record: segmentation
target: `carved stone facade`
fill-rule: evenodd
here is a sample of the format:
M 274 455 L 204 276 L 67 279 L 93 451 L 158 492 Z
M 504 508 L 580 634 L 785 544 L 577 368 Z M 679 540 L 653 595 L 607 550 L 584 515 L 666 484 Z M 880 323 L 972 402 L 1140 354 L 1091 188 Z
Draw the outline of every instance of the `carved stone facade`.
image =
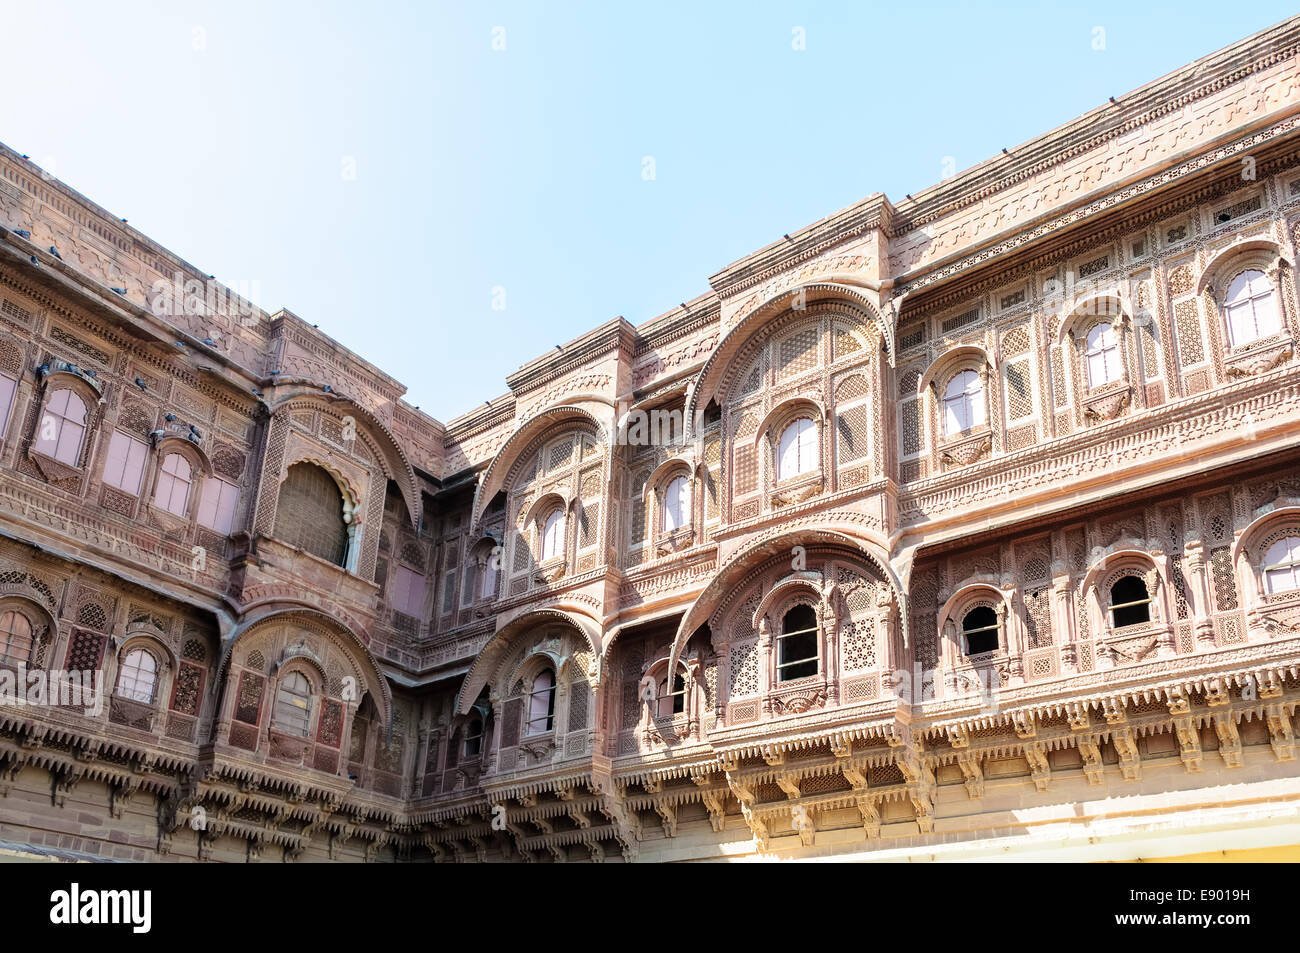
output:
M 1233 844 L 1300 844 L 1300 771 L 1291 716 L 1300 699 L 1300 311 L 1300 17 L 1239 43 L 899 204 L 877 194 L 718 271 L 708 292 L 639 327 L 612 320 L 508 376 L 509 392 L 444 425 L 402 401 L 403 386 L 288 311 L 264 314 L 7 149 L 0 155 L 0 695 L 8 673 L 101 672 L 107 698 L 98 712 L 63 703 L 0 703 L 0 841 L 62 856 L 189 860 L 657 860 L 784 857 L 1176 856 Z

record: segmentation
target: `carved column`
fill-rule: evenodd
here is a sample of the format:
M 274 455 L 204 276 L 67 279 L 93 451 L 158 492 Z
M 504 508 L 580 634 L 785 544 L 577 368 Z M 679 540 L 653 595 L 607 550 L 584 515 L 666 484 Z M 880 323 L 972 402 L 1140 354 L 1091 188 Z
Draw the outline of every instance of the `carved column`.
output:
M 829 579 L 823 591 L 822 609 L 826 665 L 826 673 L 828 704 L 833 707 L 839 704 L 839 679 L 840 663 L 839 643 L 840 621 L 837 608 L 838 587 Z
M 877 594 L 876 615 L 879 643 L 883 648 L 880 664 L 886 674 L 882 684 L 889 686 L 890 694 L 895 694 L 898 681 L 894 675 L 901 667 L 898 647 L 896 643 L 897 633 L 898 606 L 892 589 L 887 583 L 883 583 Z M 919 692 L 919 684 L 915 691 Z
M 955 669 L 959 654 L 958 635 L 955 621 L 950 617 L 944 620 L 941 636 L 942 640 L 940 655 L 940 661 L 944 675 L 943 682 L 946 694 L 950 696 L 956 693 L 956 676 Z
M 1196 633 L 1196 640 L 1198 647 L 1212 647 L 1214 643 L 1214 635 L 1213 624 L 1208 612 L 1209 603 L 1209 581 L 1204 559 L 1204 546 L 1199 538 L 1188 538 L 1185 543 L 1185 551 L 1188 569 L 1191 575 L 1191 587 L 1194 598 L 1193 608 Z
M 728 645 L 711 638 L 711 643 L 717 662 L 717 680 L 715 688 L 714 709 L 714 726 L 720 726 L 725 723 L 726 701 L 730 694 L 731 676 L 730 649 Z
M 481 760 L 483 774 L 489 774 L 495 767 L 496 759 L 499 747 L 503 722 L 503 699 L 498 695 L 490 695 L 489 700 L 492 710 L 492 729 L 490 737 L 484 739 L 484 747 L 481 754 Z

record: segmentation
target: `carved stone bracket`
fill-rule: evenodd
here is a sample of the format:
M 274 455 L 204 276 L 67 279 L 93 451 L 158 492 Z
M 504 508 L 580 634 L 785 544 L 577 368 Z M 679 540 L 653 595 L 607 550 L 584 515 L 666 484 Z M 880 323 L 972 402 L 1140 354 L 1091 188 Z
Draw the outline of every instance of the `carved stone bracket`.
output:
M 1127 726 L 1122 726 L 1114 729 L 1111 734 L 1111 739 L 1119 758 L 1119 765 L 1124 778 L 1128 780 L 1136 781 L 1141 779 L 1141 759 L 1136 740 L 1131 728 Z
M 1050 783 L 1051 773 L 1047 756 L 1042 743 L 1032 743 L 1025 745 L 1024 754 L 1031 770 L 1032 779 L 1040 792 L 1047 790 Z
M 1284 704 L 1279 703 L 1267 705 L 1266 712 L 1266 722 L 1268 727 L 1270 744 L 1277 761 L 1281 762 L 1294 760 L 1294 738 L 1292 728 L 1291 719 Z
M 1231 711 L 1217 712 L 1213 717 L 1214 726 L 1219 742 L 1219 753 L 1227 768 L 1237 768 L 1242 766 L 1242 746 L 1237 726 Z

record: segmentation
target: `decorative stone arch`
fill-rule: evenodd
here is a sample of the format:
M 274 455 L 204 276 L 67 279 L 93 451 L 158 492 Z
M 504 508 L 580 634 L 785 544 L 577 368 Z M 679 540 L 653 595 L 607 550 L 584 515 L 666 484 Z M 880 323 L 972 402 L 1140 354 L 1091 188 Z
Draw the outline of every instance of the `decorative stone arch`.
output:
M 640 503 L 649 510 L 645 537 L 654 544 L 672 545 L 671 541 L 687 537 L 694 538 L 693 528 L 698 525 L 697 510 L 701 503 L 699 487 L 703 478 L 693 456 L 689 454 L 679 454 L 667 458 L 653 470 L 642 488 Z M 682 526 L 670 531 L 663 530 L 665 493 L 669 485 L 679 477 L 687 479 L 689 502 Z
M 126 631 L 120 639 L 115 650 L 116 659 L 122 659 L 127 651 L 135 647 L 145 647 L 158 656 L 161 664 L 171 671 L 175 671 L 180 661 L 174 649 L 162 633 L 148 623 L 136 622 L 128 626 Z
M 799 418 L 808 417 L 818 425 L 819 447 L 823 446 L 828 419 L 826 408 L 820 400 L 808 395 L 796 395 L 778 403 L 762 418 L 752 439 L 757 446 L 761 446 L 762 439 L 766 436 L 774 452 L 781 433 L 788 424 Z
M 281 676 L 284 672 L 301 669 L 310 670 L 313 674 L 312 678 L 316 681 L 322 690 L 327 686 L 328 678 L 325 663 L 313 652 L 303 646 L 290 646 L 270 666 L 269 673 L 273 676 Z
M 1124 576 L 1138 576 L 1145 583 L 1151 602 L 1150 625 L 1153 631 L 1162 626 L 1168 626 L 1172 617 L 1167 601 L 1169 589 L 1168 580 L 1169 573 L 1164 559 L 1144 550 L 1122 548 L 1105 555 L 1090 566 L 1079 587 L 1089 611 L 1094 613 L 1093 625 L 1089 628 L 1095 634 L 1112 632 L 1110 612 L 1110 592 L 1115 583 Z
M 937 616 L 938 630 L 942 639 L 941 654 L 941 665 L 950 668 L 968 657 L 964 635 L 964 619 L 971 611 L 982 606 L 990 607 L 997 614 L 999 646 L 995 651 L 1012 652 L 1017 648 L 1012 645 L 1011 623 L 1013 594 L 988 582 L 969 582 L 959 587 L 945 602 Z
M 529 653 L 519 660 L 510 672 L 502 672 L 502 685 L 511 686 L 523 681 L 526 690 L 543 670 L 549 669 L 555 677 L 557 686 L 563 671 L 569 663 L 569 656 L 556 654 L 542 648 Z
M 752 616 L 751 622 L 755 630 L 758 630 L 763 619 L 767 618 L 771 622 L 773 618 L 783 615 L 800 594 L 806 595 L 821 621 L 821 604 L 823 596 L 822 586 L 824 581 L 821 573 L 808 571 L 796 571 L 776 583 L 763 597 Z
M 106 406 L 102 384 L 94 377 L 66 361 L 53 359 L 40 366 L 37 371 L 37 384 L 28 418 L 30 431 L 22 434 L 23 448 L 47 478 L 58 480 L 77 475 L 89 466 Z M 63 389 L 69 390 L 78 397 L 85 409 L 83 436 L 75 465 L 70 465 L 35 450 L 40 435 L 42 419 L 53 395 Z
M 1228 285 L 1234 277 L 1242 271 L 1254 268 L 1270 276 L 1275 282 L 1275 292 L 1280 291 L 1276 286 L 1277 275 L 1280 264 L 1295 267 L 1283 247 L 1275 241 L 1264 237 L 1259 237 L 1234 242 L 1214 253 L 1201 272 L 1196 285 L 1196 292 L 1198 296 L 1209 290 L 1220 308 Z
M 1202 271 L 1196 286 L 1197 293 L 1202 299 L 1213 339 L 1221 343 L 1221 350 L 1227 362 L 1226 372 L 1230 375 L 1257 373 L 1275 367 L 1289 355 L 1297 327 L 1297 319 L 1287 290 L 1295 288 L 1289 279 L 1295 268 L 1282 247 L 1271 239 L 1260 237 L 1235 242 L 1218 251 Z M 1260 271 L 1268 279 L 1280 330 L 1246 341 L 1234 342 L 1225 307 L 1228 288 L 1236 277 L 1246 270 Z
M 896 613 L 898 629 L 904 646 L 908 643 L 906 601 L 902 586 L 888 559 L 888 544 L 885 540 L 870 538 L 857 526 L 808 528 L 779 531 L 767 539 L 756 541 L 736 553 L 721 566 L 683 615 L 673 641 L 669 657 L 676 664 L 690 638 L 700 626 L 706 623 L 719 605 L 752 570 L 779 554 L 789 554 L 795 545 L 807 547 L 823 545 L 845 549 L 873 569 L 889 588 Z
M 525 511 L 523 522 L 525 526 L 533 526 L 543 514 L 549 513 L 557 508 L 563 511 L 567 517 L 576 499 L 576 495 L 571 492 L 566 495 L 555 491 L 549 491 L 542 494 L 535 500 L 531 502 Z
M 396 483 L 403 497 L 413 530 L 419 527 L 423 509 L 422 495 L 412 466 L 402 447 L 385 424 L 371 412 L 352 399 L 340 395 L 306 391 L 299 391 L 276 400 L 267 410 L 273 419 L 283 412 L 305 408 L 324 410 L 332 415 L 342 412 L 342 417 L 352 416 L 357 422 L 357 437 L 369 450 L 373 458 L 380 462 L 386 477 Z
M 52 610 L 25 592 L 15 591 L 14 587 L 7 586 L 0 590 L 0 613 L 7 611 L 17 611 L 25 617 L 30 625 L 32 642 L 27 663 L 30 670 L 44 670 L 52 657 L 58 634 L 57 620 Z
M 169 454 L 178 453 L 186 457 L 203 476 L 210 477 L 214 472 L 211 461 L 202 447 L 178 434 L 154 431 L 153 445 L 159 462 Z
M 651 721 L 666 722 L 676 718 L 693 719 L 700 717 L 701 695 L 702 686 L 699 677 L 699 666 L 696 660 L 679 659 L 674 666 L 670 656 L 665 655 L 644 664 L 641 685 L 648 679 L 655 689 L 656 701 L 652 703 L 646 700 L 643 693 L 639 694 L 643 710 L 649 708 Z M 668 680 L 668 692 L 672 692 L 671 676 L 681 674 L 684 687 L 683 712 L 660 715 L 657 704 L 659 683 L 661 679 Z
M 644 500 L 649 500 L 655 489 L 664 486 L 677 476 L 682 475 L 693 478 L 696 472 L 696 465 L 690 456 L 678 454 L 667 458 L 654 469 L 648 478 L 642 491 Z
M 470 528 L 478 526 L 488 503 L 511 482 L 516 466 L 525 461 L 534 449 L 534 441 L 548 436 L 548 432 L 555 431 L 550 435 L 559 436 L 558 425 L 576 421 L 585 427 L 579 427 L 599 445 L 607 444 L 609 440 L 606 429 L 598 419 L 588 411 L 572 405 L 562 405 L 539 412 L 521 424 L 507 439 L 491 462 L 480 480 L 474 496 L 470 517 Z
M 1104 321 L 1111 323 L 1128 320 L 1135 312 L 1134 304 L 1121 290 L 1115 289 L 1089 295 L 1075 302 L 1065 314 L 1058 330 L 1055 343 L 1064 346 L 1068 340 L 1074 341 L 1077 346 L 1086 339 L 1087 332 L 1095 325 Z
M 495 599 L 501 580 L 505 576 L 503 544 L 489 534 L 484 534 L 468 548 L 465 562 L 466 572 L 473 568 L 475 575 L 471 602 Z M 483 593 L 483 574 L 489 570 L 493 572 L 493 587 L 490 596 Z M 495 551 L 498 557 L 496 566 L 492 567 L 492 559 Z
M 1263 560 L 1268 549 L 1280 538 L 1291 536 L 1300 536 L 1300 499 L 1294 502 L 1277 507 L 1255 518 L 1232 544 L 1232 563 L 1239 588 L 1245 596 L 1245 608 L 1257 611 L 1268 603 L 1269 599 L 1264 587 L 1263 572 Z M 1250 579 L 1250 585 L 1241 586 L 1241 580 Z M 1300 599 L 1300 591 L 1295 596 Z
M 154 452 L 150 457 L 141 483 L 140 496 L 151 509 L 155 517 L 164 525 L 178 530 L 189 524 L 197 513 L 202 490 L 203 480 L 213 476 L 212 465 L 205 452 L 197 444 L 174 433 L 155 431 L 151 435 Z M 174 455 L 179 456 L 190 465 L 191 476 L 184 515 L 175 514 L 156 505 L 158 484 L 163 475 L 163 466 L 168 457 Z
M 258 636 L 261 631 L 281 625 L 300 625 L 327 639 L 348 659 L 358 680 L 357 698 L 347 700 L 350 708 L 355 709 L 367 692 L 371 696 L 383 723 L 391 723 L 393 702 L 390 687 L 373 655 L 360 638 L 347 626 L 328 614 L 316 609 L 272 605 L 247 616 L 224 640 L 221 654 L 212 682 L 213 692 L 224 682 L 236 645 Z M 297 659 L 310 657 L 303 653 L 295 653 L 290 657 Z
M 1134 400 L 1141 406 L 1144 402 L 1141 384 L 1142 374 L 1138 352 L 1140 345 L 1131 316 L 1138 313 L 1133 302 L 1119 289 L 1093 294 L 1076 303 L 1065 316 L 1056 339 L 1061 346 L 1073 392 L 1078 396 L 1077 409 L 1079 422 L 1110 420 L 1122 415 Z M 1088 361 L 1088 335 L 1100 324 L 1108 324 L 1114 329 L 1119 365 L 1119 378 L 1097 384 L 1092 381 Z
M 975 345 L 962 345 L 949 349 L 934 359 L 920 376 L 917 386 L 917 395 L 922 397 L 928 392 L 937 395 L 954 375 L 963 370 L 970 369 L 977 369 L 984 378 L 986 386 L 990 375 L 996 373 L 997 365 L 993 357 L 982 347 Z
M 59 359 L 52 359 L 38 368 L 38 377 L 42 383 L 55 389 L 68 385 L 77 388 L 79 393 L 86 401 L 88 410 L 95 404 L 104 403 L 103 386 L 95 376 L 85 371 L 78 366 Z
M 138 649 L 148 652 L 157 662 L 153 697 L 149 705 L 161 708 L 166 706 L 179 665 L 180 660 L 175 651 L 162 632 L 148 622 L 138 621 L 129 624 L 123 636 L 113 639 L 111 652 L 112 668 L 105 673 L 105 691 L 117 698 L 117 687 L 123 664 L 130 653 Z
M 362 494 L 353 481 L 348 478 L 338 467 L 327 459 L 304 453 L 286 461 L 282 467 L 277 480 L 277 487 L 282 486 L 288 474 L 289 469 L 298 464 L 310 464 L 320 468 L 330 475 L 338 486 L 343 499 L 345 519 L 350 521 L 350 517 L 359 512 L 362 505 Z
M 728 331 L 693 380 L 688 390 L 685 409 L 685 418 L 688 441 L 697 435 L 696 418 L 702 420 L 703 409 L 717 393 L 723 380 L 733 363 L 753 337 L 778 316 L 792 310 L 792 304 L 826 303 L 843 305 L 846 316 L 856 317 L 861 325 L 875 325 L 885 344 L 889 366 L 894 367 L 895 351 L 892 323 L 881 316 L 877 303 L 863 293 L 864 289 L 833 282 L 820 282 L 795 287 L 775 294 L 755 306 Z
M 500 668 L 514 647 L 517 636 L 526 631 L 547 624 L 561 623 L 574 629 L 585 642 L 592 655 L 597 671 L 591 678 L 593 688 L 599 683 L 601 674 L 601 651 L 600 622 L 579 609 L 555 608 L 526 610 L 508 621 L 503 621 L 498 630 L 479 653 L 466 676 L 457 694 L 454 711 L 464 715 L 486 685 L 497 686 L 503 676 Z M 496 694 L 501 694 L 499 686 Z
M 765 596 L 751 618 L 751 623 L 760 636 L 760 652 L 768 642 L 766 658 L 760 658 L 760 663 L 768 667 L 767 684 L 776 687 L 779 683 L 779 655 L 777 648 L 785 617 L 797 607 L 805 606 L 811 609 L 816 622 L 817 668 L 816 678 L 830 679 L 830 647 L 827 637 L 828 631 L 839 624 L 839 612 L 834 603 L 835 589 L 833 581 L 825 580 L 819 572 L 796 572 L 778 582 Z

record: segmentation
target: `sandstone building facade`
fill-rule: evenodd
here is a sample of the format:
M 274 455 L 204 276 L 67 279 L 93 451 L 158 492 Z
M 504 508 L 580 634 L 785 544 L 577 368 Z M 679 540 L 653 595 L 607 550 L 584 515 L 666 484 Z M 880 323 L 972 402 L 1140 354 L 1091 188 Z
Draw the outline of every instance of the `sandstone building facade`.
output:
M 1300 17 L 1258 34 L 902 202 L 877 194 L 719 270 L 706 293 L 638 327 L 616 318 L 508 376 L 509 392 L 444 425 L 402 401 L 404 386 L 287 310 L 266 315 L 6 148 L 0 156 L 0 672 L 103 672 L 107 699 L 98 715 L 71 704 L 0 705 L 0 854 L 156 860 L 491 861 L 1036 857 L 1106 860 L 1300 845 L 1300 771 L 1292 720 L 1300 695 L 1300 323 Z

